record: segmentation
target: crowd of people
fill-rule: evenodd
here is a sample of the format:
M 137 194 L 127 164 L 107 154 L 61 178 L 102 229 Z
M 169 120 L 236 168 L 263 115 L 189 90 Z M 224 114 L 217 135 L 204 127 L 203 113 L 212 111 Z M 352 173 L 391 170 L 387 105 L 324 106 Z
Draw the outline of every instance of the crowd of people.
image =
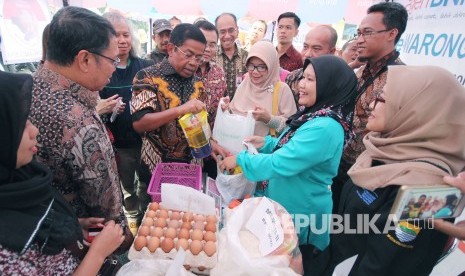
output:
M 435 219 L 435 229 L 404 223 L 388 233 L 367 232 L 356 235 L 319 231 L 331 214 L 350 217 L 351 228 L 357 229 L 357 219 L 361 213 L 376 219 L 375 225 L 382 229 L 389 219 L 390 212 L 400 187 L 444 183 L 457 187 L 465 193 L 465 120 L 465 90 L 448 70 L 433 66 L 408 66 L 403 63 L 395 47 L 406 28 L 408 16 L 406 9 L 399 3 L 385 2 L 370 6 L 357 31 L 357 37 L 346 42 L 340 51 L 336 51 L 337 33 L 330 25 L 317 25 L 306 34 L 301 53 L 293 47 L 293 39 L 298 33 L 300 19 L 296 13 L 284 12 L 276 20 L 277 46 L 263 39 L 267 26 L 263 20 L 256 21 L 244 47 L 236 43 L 239 34 L 236 16 L 230 13 L 219 14 L 213 23 L 201 18 L 192 24 L 180 22 L 178 18 L 154 20 L 152 37 L 157 46 L 146 57 L 138 57 L 135 47 L 135 33 L 129 20 L 121 12 L 113 11 L 100 16 L 80 7 L 65 7 L 57 12 L 43 34 L 43 61 L 33 76 L 0 72 L 0 123 L 5 129 L 0 145 L 0 215 L 3 222 L 0 227 L 0 271 L 6 275 L 94 275 L 106 268 L 108 256 L 124 254 L 131 244 L 150 201 L 147 188 L 156 165 L 162 162 L 194 163 L 202 166 L 205 173 L 215 179 L 217 167 L 222 171 L 234 171 L 239 165 L 248 180 L 257 182 L 257 195 L 264 195 L 279 203 L 292 215 L 306 215 L 317 220 L 297 230 L 305 275 L 332 275 L 336 265 L 357 254 L 349 275 L 428 275 L 442 255 L 449 236 L 465 239 L 464 223 L 453 224 L 453 219 Z M 194 158 L 177 119 L 181 116 L 206 110 L 210 127 L 215 128 L 215 116 L 221 101 L 222 109 L 242 116 L 251 111 L 256 122 L 254 136 L 245 139 L 259 151 L 255 156 L 246 151 L 233 155 L 211 137 L 212 156 L 201 160 Z M 91 243 L 88 237 L 90 227 L 103 229 Z M 419 207 L 426 215 L 426 195 Z

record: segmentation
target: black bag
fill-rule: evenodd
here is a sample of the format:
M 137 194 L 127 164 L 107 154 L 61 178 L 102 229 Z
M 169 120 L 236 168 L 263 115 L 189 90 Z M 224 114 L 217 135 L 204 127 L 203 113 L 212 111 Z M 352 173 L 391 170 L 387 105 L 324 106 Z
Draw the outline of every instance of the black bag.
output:
M 123 265 L 120 260 L 115 256 L 117 255 L 111 255 L 106 258 L 99 271 L 97 275 L 98 276 L 115 276 L 117 272 L 122 266 Z

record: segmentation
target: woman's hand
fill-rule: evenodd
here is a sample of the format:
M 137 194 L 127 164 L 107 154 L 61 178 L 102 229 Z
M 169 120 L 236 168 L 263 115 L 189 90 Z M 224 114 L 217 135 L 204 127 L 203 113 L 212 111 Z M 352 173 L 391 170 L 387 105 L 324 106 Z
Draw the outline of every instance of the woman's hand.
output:
M 218 160 L 217 156 L 220 155 L 221 155 L 223 159 L 226 157 L 231 155 L 230 151 L 219 145 L 216 140 L 211 139 L 210 142 L 211 147 L 212 149 L 212 153 L 211 155 L 213 159 L 217 162 L 218 162 Z
M 109 220 L 105 225 L 100 233 L 96 236 L 91 244 L 89 251 L 97 256 L 105 258 L 112 253 L 121 245 L 124 240 L 123 229 L 120 224 L 115 224 L 114 220 Z
M 230 101 L 229 96 L 227 96 L 222 98 L 221 97 L 220 102 L 222 102 L 221 104 L 221 108 L 223 112 L 224 112 L 224 111 L 229 109 L 229 105 Z
M 256 121 L 260 121 L 266 124 L 271 120 L 271 114 L 264 108 L 260 106 L 255 106 L 255 108 L 252 112 L 253 116 Z
M 435 229 L 444 233 L 450 236 L 456 237 L 461 240 L 465 240 L 465 221 L 461 221 L 455 224 L 441 219 L 434 219 L 433 225 Z M 448 184 L 455 187 L 459 188 L 465 194 L 465 172 L 461 172 L 456 177 L 448 176 L 444 176 L 443 181 Z
M 264 137 L 258 136 L 251 136 L 253 137 L 248 137 L 244 139 L 244 141 L 249 143 L 253 145 L 257 150 L 263 147 L 265 141 Z
M 225 158 L 224 160 L 219 162 L 218 164 L 220 168 L 221 171 L 225 171 L 225 169 L 228 173 L 232 173 L 237 166 L 236 160 L 237 156 L 235 154 L 234 156 L 230 156 Z

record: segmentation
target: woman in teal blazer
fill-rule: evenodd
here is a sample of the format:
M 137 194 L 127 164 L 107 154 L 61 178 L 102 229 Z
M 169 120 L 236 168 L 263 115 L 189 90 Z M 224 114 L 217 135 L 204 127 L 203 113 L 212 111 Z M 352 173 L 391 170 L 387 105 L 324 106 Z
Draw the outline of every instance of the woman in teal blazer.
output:
M 344 145 L 351 136 L 352 119 L 355 103 L 357 80 L 353 72 L 341 58 L 328 55 L 306 60 L 304 64 L 304 75 L 299 84 L 299 103 L 303 108 L 287 120 L 288 127 L 277 139 L 270 136 L 262 137 L 255 136 L 248 139 L 259 151 L 258 155 L 252 155 L 244 151 L 235 156 L 228 157 L 219 164 L 222 170 L 232 170 L 237 166 L 241 167 L 248 180 L 255 181 L 265 181 L 265 195 L 281 204 L 294 218 L 294 224 L 299 236 L 300 247 L 303 257 L 305 270 L 306 264 L 313 258 L 316 253 L 325 249 L 329 243 L 330 218 L 332 209 L 331 187 L 332 178 L 336 176 Z

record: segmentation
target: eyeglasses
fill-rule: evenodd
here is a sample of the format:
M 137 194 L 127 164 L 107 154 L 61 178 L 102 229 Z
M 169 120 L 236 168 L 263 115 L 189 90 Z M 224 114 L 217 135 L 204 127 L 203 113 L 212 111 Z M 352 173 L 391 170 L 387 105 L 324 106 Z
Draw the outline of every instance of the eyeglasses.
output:
M 378 103 L 384 103 L 386 102 L 384 98 L 380 95 L 379 95 L 375 98 L 373 108 L 374 109 Z
M 229 33 L 230 35 L 234 34 L 237 30 L 237 28 L 228 28 L 230 29 L 225 29 L 219 30 L 219 34 L 222 36 L 226 35 L 226 33 Z
M 255 69 L 259 72 L 263 72 L 267 70 L 267 66 L 265 65 L 258 65 L 256 66 L 252 64 L 248 64 L 250 65 L 246 65 L 248 66 L 246 67 L 249 72 L 253 72 Z
M 393 29 L 384 29 L 386 30 L 374 31 L 368 31 L 362 32 L 359 30 L 357 30 L 357 33 L 355 39 L 357 39 L 363 36 L 365 38 L 367 38 L 379 33 L 391 31 Z
M 99 53 L 91 51 L 88 51 L 91 53 L 107 59 L 111 61 L 112 61 L 113 65 L 116 67 L 120 64 L 121 60 L 117 57 L 116 59 L 113 59 L 109 57 Z
M 176 46 L 174 47 L 181 52 L 185 57 L 186 59 L 197 62 L 199 64 L 203 62 L 203 56 L 201 55 L 195 55 L 186 53 L 179 48 L 180 47 Z

